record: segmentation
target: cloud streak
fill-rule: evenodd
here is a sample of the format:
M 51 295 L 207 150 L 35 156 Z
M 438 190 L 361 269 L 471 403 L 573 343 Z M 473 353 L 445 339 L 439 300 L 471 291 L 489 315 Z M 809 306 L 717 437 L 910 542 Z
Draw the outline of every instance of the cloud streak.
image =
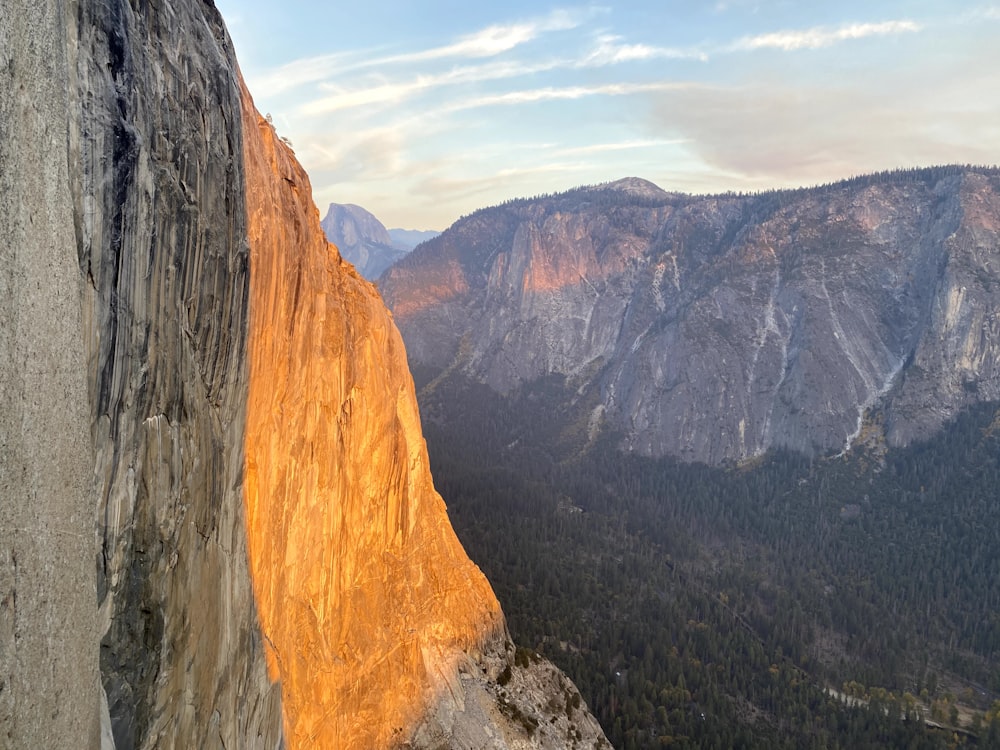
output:
M 557 9 L 544 18 L 526 22 L 502 25 L 493 25 L 472 34 L 461 37 L 453 44 L 420 52 L 384 58 L 382 63 L 408 63 L 454 57 L 467 58 L 478 58 L 494 56 L 507 51 L 532 40 L 547 32 L 568 30 L 578 27 L 582 21 L 581 14 Z
M 704 61 L 708 59 L 708 55 L 701 50 L 670 47 L 661 47 L 643 44 L 624 43 L 621 36 L 606 34 L 598 37 L 596 48 L 576 64 L 579 67 L 594 67 L 639 61 L 647 61 L 659 59 L 692 59 Z
M 441 73 L 419 75 L 408 80 L 393 82 L 378 82 L 372 85 L 364 85 L 353 88 L 345 88 L 330 84 L 321 84 L 322 89 L 330 92 L 328 96 L 308 102 L 301 106 L 300 112 L 305 115 L 314 115 L 376 104 L 398 103 L 413 96 L 441 87 L 465 84 L 473 84 L 532 75 L 548 71 L 563 64 L 557 61 L 528 64 L 516 62 L 498 61 L 481 65 L 456 67 Z
M 587 86 L 547 87 L 506 92 L 501 94 L 481 96 L 454 102 L 446 107 L 446 111 L 451 112 L 484 107 L 518 105 L 549 101 L 561 101 L 574 100 L 596 96 L 625 96 L 638 94 L 679 90 L 701 87 L 701 83 L 662 81 L 647 83 L 615 83 Z
M 607 143 L 589 144 L 585 146 L 556 149 L 552 151 L 552 156 L 565 156 L 591 154 L 643 149 L 677 145 L 689 142 L 685 137 L 675 139 L 649 139 Z
M 441 73 L 425 74 L 401 81 L 378 80 L 372 83 L 352 88 L 320 84 L 330 95 L 302 104 L 300 114 L 311 116 L 365 106 L 395 104 L 438 87 L 509 79 L 561 69 L 594 68 L 665 59 L 708 61 L 714 54 L 776 49 L 786 51 L 821 48 L 852 40 L 922 31 L 923 26 L 907 19 L 876 23 L 854 23 L 835 28 L 817 27 L 808 29 L 780 31 L 745 37 L 710 53 L 704 49 L 667 47 L 627 43 L 618 35 L 605 34 L 598 36 L 593 49 L 578 59 L 554 59 L 542 62 L 498 61 L 490 64 L 456 67 Z M 348 66 L 354 68 L 424 62 L 453 57 L 493 57 L 509 51 L 547 31 L 571 29 L 579 24 L 579 15 L 556 12 L 543 20 L 530 23 L 493 26 L 462 38 L 453 44 L 419 52 L 374 59 Z M 473 107 L 572 99 L 598 94 L 615 95 L 634 92 L 620 89 L 621 85 L 612 84 L 602 87 L 568 87 L 491 95 L 461 102 L 445 109 L 456 111 Z M 284 80 L 287 87 L 329 78 L 329 65 L 337 62 L 331 57 L 297 61 L 264 80 Z
M 412 52 L 389 55 L 381 54 L 379 50 L 359 51 L 310 57 L 293 61 L 268 72 L 253 81 L 255 91 L 266 96 L 279 94 L 308 84 L 322 81 L 346 72 L 450 59 L 480 59 L 494 57 L 534 40 L 546 33 L 571 30 L 579 26 L 594 11 L 578 12 L 567 10 L 555 10 L 543 18 L 508 24 L 496 24 L 460 37 L 450 44 Z
M 907 20 L 895 20 L 878 23 L 859 23 L 846 25 L 836 28 L 818 27 L 802 30 L 786 30 L 745 37 L 738 40 L 729 48 L 734 51 L 753 51 L 763 49 L 776 49 L 784 51 L 795 51 L 805 49 L 816 49 L 830 46 L 840 42 L 855 40 L 875 36 L 884 36 L 918 32 L 923 29 L 923 25 Z

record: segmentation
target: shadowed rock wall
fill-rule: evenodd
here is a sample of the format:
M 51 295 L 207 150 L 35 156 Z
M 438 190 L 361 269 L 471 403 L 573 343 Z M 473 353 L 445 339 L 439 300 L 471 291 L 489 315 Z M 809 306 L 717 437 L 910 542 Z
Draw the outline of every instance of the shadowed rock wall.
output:
M 97 748 L 99 694 L 94 569 L 95 541 L 89 419 L 76 244 L 67 160 L 69 87 L 67 16 L 56 2 L 5 1 L 0 8 L 0 748 Z
M 240 107 L 232 48 L 217 11 L 205 2 L 133 3 L 116 1 L 80 3 L 76 56 L 73 148 L 85 338 L 97 490 L 95 508 L 100 542 L 97 575 L 100 616 L 100 660 L 117 750 L 150 747 L 275 747 L 281 734 L 279 691 L 268 681 L 249 574 L 242 497 L 247 376 L 248 275 Z

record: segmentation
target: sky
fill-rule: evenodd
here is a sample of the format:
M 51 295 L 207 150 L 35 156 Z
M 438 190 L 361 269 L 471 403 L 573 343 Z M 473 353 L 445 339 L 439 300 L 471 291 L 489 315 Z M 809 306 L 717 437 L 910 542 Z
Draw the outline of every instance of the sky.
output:
M 321 216 L 330 202 L 360 204 L 389 227 L 443 230 L 461 216 L 504 201 L 638 176 L 669 190 L 696 194 L 816 185 L 883 169 L 950 163 L 1000 164 L 1000 3 L 953 0 L 798 0 L 640 0 L 549 4 L 542 0 L 489 3 L 449 0 L 310 2 L 295 0 L 216 0 L 235 44 L 239 64 L 258 109 L 271 115 L 278 134 L 288 139 L 310 177 Z

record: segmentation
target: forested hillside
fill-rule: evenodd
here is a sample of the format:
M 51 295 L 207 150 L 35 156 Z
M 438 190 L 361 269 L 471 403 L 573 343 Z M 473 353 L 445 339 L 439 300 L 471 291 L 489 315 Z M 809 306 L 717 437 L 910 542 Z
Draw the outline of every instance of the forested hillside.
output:
M 531 645 L 569 672 L 616 747 L 820 748 L 1000 746 L 997 697 L 1000 692 L 1000 540 L 996 490 L 1000 476 L 1000 424 L 994 404 L 966 412 L 931 442 L 890 450 L 876 440 L 844 456 L 810 460 L 798 454 L 772 453 L 754 463 L 718 468 L 621 454 L 613 434 L 589 444 L 586 424 L 554 409 L 566 401 L 563 380 L 553 376 L 504 397 L 459 376 L 417 372 L 434 476 L 460 538 L 493 583 L 517 642 Z

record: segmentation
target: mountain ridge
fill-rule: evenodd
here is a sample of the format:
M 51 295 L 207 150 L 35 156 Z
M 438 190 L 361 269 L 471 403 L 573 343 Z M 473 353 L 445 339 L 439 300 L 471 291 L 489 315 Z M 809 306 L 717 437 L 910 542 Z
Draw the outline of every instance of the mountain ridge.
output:
M 385 274 L 379 285 L 402 330 L 412 364 L 456 368 L 502 392 L 548 374 L 560 374 L 600 401 L 589 418 L 624 434 L 623 448 L 711 463 L 747 460 L 777 446 L 812 454 L 838 452 L 851 444 L 872 407 L 886 407 L 885 436 L 892 444 L 905 444 L 970 403 L 997 396 L 1000 383 L 993 316 L 995 290 L 1000 170 L 946 166 L 861 176 L 815 188 L 744 195 L 689 196 L 665 193 L 633 199 L 625 192 L 597 185 L 533 199 L 520 199 L 472 213 Z

